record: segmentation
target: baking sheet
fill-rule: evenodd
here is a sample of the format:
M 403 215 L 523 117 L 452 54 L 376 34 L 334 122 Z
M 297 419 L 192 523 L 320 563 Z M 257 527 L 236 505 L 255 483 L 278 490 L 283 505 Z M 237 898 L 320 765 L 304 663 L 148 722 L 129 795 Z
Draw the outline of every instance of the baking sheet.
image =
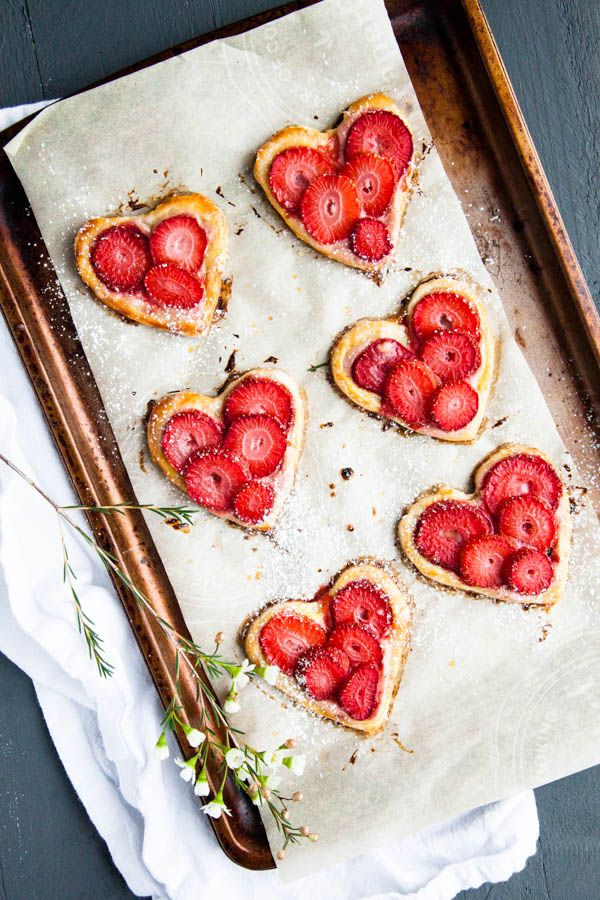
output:
M 291 122 L 327 128 L 348 103 L 367 92 L 384 89 L 406 109 L 417 140 L 430 141 L 382 3 L 328 1 L 246 34 L 211 44 L 57 105 L 41 114 L 8 148 L 70 302 L 73 315 L 140 502 L 177 503 L 184 500 L 145 459 L 142 420 L 148 399 L 184 386 L 210 393 L 225 377 L 223 369 L 233 349 L 240 372 L 272 356 L 307 389 L 311 417 L 296 490 L 274 540 L 232 529 L 204 512 L 189 535 L 148 520 L 194 638 L 206 644 L 220 628 L 228 633 L 227 653 L 235 653 L 235 631 L 248 612 L 270 598 L 308 596 L 353 557 L 368 554 L 397 559 L 393 533 L 400 512 L 421 490 L 441 480 L 466 488 L 472 467 L 489 451 L 507 439 L 535 444 L 560 462 L 568 462 L 540 392 L 509 330 L 499 301 L 435 151 L 426 155 L 394 266 L 381 288 L 358 273 L 321 258 L 294 238 L 252 184 L 253 151 L 273 132 Z M 461 810 L 598 762 L 600 640 L 593 616 L 600 580 L 600 543 L 592 512 L 578 501 L 570 584 L 547 633 L 542 615 L 444 593 L 402 569 L 417 604 L 413 650 L 387 732 L 367 741 L 280 704 L 280 698 L 249 688 L 238 720 L 257 744 L 276 743 L 293 733 L 309 752 L 302 814 L 321 836 L 320 844 L 288 854 L 283 874 L 293 876 L 365 850 Z M 430 272 L 461 267 L 490 290 L 488 310 L 503 343 L 499 385 L 488 411 L 491 424 L 509 417 L 470 447 L 455 447 L 387 431 L 334 394 L 323 369 L 310 373 L 309 365 L 323 361 L 337 332 L 361 316 L 390 314 L 405 291 Z M 230 228 L 229 270 L 235 280 L 228 313 L 204 342 L 163 334 L 122 321 L 88 297 L 73 268 L 72 235 L 82 222 L 131 199 L 153 196 L 177 185 L 205 193 L 226 210 Z M 347 483 L 339 473 L 347 465 L 356 473 Z

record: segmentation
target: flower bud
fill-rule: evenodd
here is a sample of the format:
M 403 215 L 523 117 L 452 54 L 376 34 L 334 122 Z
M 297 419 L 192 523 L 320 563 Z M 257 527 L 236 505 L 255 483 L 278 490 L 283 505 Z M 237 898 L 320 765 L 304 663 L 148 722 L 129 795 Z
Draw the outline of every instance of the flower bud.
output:
M 216 645 L 220 645 L 224 640 L 225 638 L 225 634 L 223 631 L 219 631 L 215 636 L 214 640 Z
M 277 854 L 277 858 L 282 861 L 285 857 L 285 851 L 282 849 L 280 849 Z
M 300 828 L 300 832 L 304 837 L 308 837 L 310 833 L 310 828 L 307 826 L 303 826 Z
M 318 841 L 319 837 L 320 836 L 316 833 L 310 833 L 308 836 L 309 840 L 314 843 Z
M 261 788 L 261 793 L 264 799 L 268 801 L 271 797 L 271 790 L 268 788 Z
M 293 738 L 291 738 L 286 741 L 284 746 L 288 749 L 294 749 L 297 745 L 297 741 Z
M 299 802 L 303 800 L 303 793 L 300 791 L 295 791 L 292 795 L 291 799 L 295 802 Z

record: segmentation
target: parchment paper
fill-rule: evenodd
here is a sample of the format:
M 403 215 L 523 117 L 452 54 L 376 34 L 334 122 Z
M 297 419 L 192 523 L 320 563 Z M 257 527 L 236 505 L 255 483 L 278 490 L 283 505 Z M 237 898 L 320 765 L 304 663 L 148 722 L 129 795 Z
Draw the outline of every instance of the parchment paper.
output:
M 367 554 L 398 560 L 394 536 L 399 513 L 420 491 L 441 480 L 466 490 L 472 469 L 492 448 L 508 440 L 534 444 L 563 465 L 566 455 L 540 391 L 508 327 L 499 298 L 477 252 L 465 218 L 435 151 L 426 155 L 392 270 L 380 288 L 361 274 L 318 256 L 293 237 L 254 185 L 250 175 L 255 149 L 288 122 L 327 128 L 351 101 L 372 91 L 385 90 L 407 111 L 417 144 L 431 141 L 381 1 L 328 0 L 241 36 L 211 44 L 46 109 L 7 148 L 25 188 L 63 287 L 140 503 L 177 504 L 186 501 L 158 472 L 146 455 L 142 420 L 148 400 L 183 386 L 210 393 L 225 379 L 224 367 L 233 349 L 240 372 L 273 356 L 308 391 L 310 422 L 296 490 L 273 540 L 236 529 L 201 511 L 190 534 L 181 534 L 149 517 L 149 524 L 195 640 L 208 645 L 218 629 L 227 631 L 226 654 L 241 654 L 234 637 L 246 614 L 273 597 L 308 597 L 352 558 Z M 592 511 L 582 508 L 576 517 L 571 574 L 564 598 L 552 614 L 552 630 L 542 642 L 544 618 L 538 613 L 446 593 L 402 567 L 415 601 L 414 646 L 387 731 L 375 739 L 362 739 L 282 703 L 278 693 L 248 688 L 238 721 L 257 745 L 273 746 L 293 734 L 308 754 L 300 815 L 320 836 L 319 844 L 289 853 L 282 870 L 290 878 L 360 853 L 458 812 L 591 765 L 600 760 L 599 693 L 600 631 L 597 625 L 600 543 Z M 488 411 L 490 421 L 508 418 L 468 448 L 387 431 L 333 392 L 323 369 L 309 373 L 310 365 L 324 361 L 337 332 L 360 317 L 391 314 L 406 291 L 429 272 L 462 268 L 489 289 L 489 313 L 503 344 L 499 380 Z M 132 197 L 146 198 L 178 185 L 207 194 L 226 210 L 230 231 L 229 269 L 234 285 L 228 313 L 202 342 L 123 322 L 93 299 L 81 285 L 73 265 L 73 233 L 89 217 L 103 214 Z M 339 477 L 343 466 L 355 470 L 349 482 Z M 280 842 L 265 817 L 275 851 Z

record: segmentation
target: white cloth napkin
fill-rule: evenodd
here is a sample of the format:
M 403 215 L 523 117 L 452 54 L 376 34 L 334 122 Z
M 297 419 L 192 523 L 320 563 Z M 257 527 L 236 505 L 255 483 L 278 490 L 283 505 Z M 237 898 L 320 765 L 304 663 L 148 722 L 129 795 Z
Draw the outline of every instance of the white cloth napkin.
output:
M 323 872 L 283 886 L 276 872 L 249 873 L 230 862 L 220 850 L 197 801 L 171 761 L 160 763 L 153 750 L 160 728 L 162 710 L 127 620 L 98 559 L 68 535 L 69 555 L 77 575 L 80 599 L 106 641 L 106 653 L 116 668 L 113 678 L 102 680 L 87 656 L 87 649 L 76 628 L 72 604 L 62 580 L 60 537 L 55 513 L 32 489 L 0 463 L 0 650 L 31 676 L 51 735 L 69 778 L 133 893 L 162 900 L 200 900 L 211 895 L 277 900 L 327 896 L 331 900 L 414 898 L 420 900 L 449 900 L 462 890 L 508 879 L 535 851 L 539 828 L 533 792 L 527 792 L 470 812 L 414 836 Z M 63 504 L 76 502 L 24 370 L 4 323 L 0 325 L 0 450 L 38 481 L 55 500 Z M 1 129 L 45 104 L 0 110 Z M 290 852 L 311 853 L 308 846 Z

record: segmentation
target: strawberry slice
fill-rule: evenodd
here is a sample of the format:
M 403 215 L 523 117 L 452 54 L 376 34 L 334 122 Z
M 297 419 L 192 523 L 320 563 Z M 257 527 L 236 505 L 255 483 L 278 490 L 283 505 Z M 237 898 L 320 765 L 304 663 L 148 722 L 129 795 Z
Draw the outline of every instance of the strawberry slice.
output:
M 318 700 L 331 699 L 335 697 L 339 687 L 350 670 L 350 661 L 344 652 L 335 648 L 320 648 L 312 649 L 306 656 L 301 657 L 296 665 L 294 675 L 299 684 L 314 698 Z
M 389 111 L 383 110 L 371 110 L 363 114 L 354 122 L 348 134 L 346 145 L 346 159 L 352 159 L 359 154 L 374 154 L 385 157 L 394 165 L 396 177 L 400 178 L 405 171 L 413 155 L 413 141 L 409 130 L 400 117 Z
M 271 485 L 256 481 L 250 481 L 241 488 L 234 501 L 234 512 L 240 520 L 249 524 L 256 524 L 264 520 L 271 510 L 275 499 L 275 494 Z
M 472 303 L 462 296 L 451 292 L 435 292 L 422 298 L 415 306 L 412 313 L 412 326 L 418 339 L 424 339 L 436 331 L 449 330 L 457 330 L 475 335 L 479 333 L 480 324 L 478 314 Z
M 420 348 L 419 357 L 444 381 L 465 379 L 478 369 L 481 364 L 481 354 L 476 340 L 468 333 L 452 330 L 435 332 L 426 338 Z
M 298 660 L 312 649 L 324 644 L 326 640 L 326 630 L 311 618 L 294 613 L 281 612 L 275 615 L 267 621 L 260 632 L 259 641 L 263 653 L 268 663 L 277 666 L 286 674 L 292 675 Z
M 390 253 L 393 248 L 386 225 L 382 221 L 371 218 L 360 218 L 356 224 L 350 236 L 350 243 L 352 251 L 360 258 L 371 262 L 375 262 L 380 260 Z
M 198 410 L 187 410 L 176 414 L 170 418 L 163 433 L 162 442 L 162 452 L 171 466 L 181 473 L 192 456 L 203 451 L 217 449 L 222 445 L 222 426 L 208 415 Z
M 281 427 L 275 419 L 266 415 L 253 415 L 237 418 L 231 423 L 226 434 L 224 442 L 224 448 L 235 456 L 245 461 L 252 476 L 256 478 L 264 477 L 274 472 L 280 464 L 285 453 L 287 442 L 285 434 Z
M 439 379 L 425 363 L 415 359 L 398 362 L 391 370 L 384 386 L 384 397 L 393 414 L 405 421 L 409 425 L 415 427 L 419 426 L 426 422 L 429 417 L 432 397 L 439 384 Z
M 419 552 L 431 562 L 453 571 L 459 571 L 460 555 L 463 545 L 470 539 L 490 534 L 493 530 L 491 521 L 483 509 L 473 504 L 454 500 L 442 500 L 429 505 L 419 518 L 415 532 L 415 544 Z
M 146 274 L 152 265 L 149 243 L 145 235 L 133 225 L 118 225 L 107 228 L 95 239 L 90 252 L 91 264 L 98 278 L 112 291 L 129 292 L 141 289 Z
M 164 220 L 155 228 L 150 237 L 150 246 L 153 258 L 156 264 L 171 263 L 189 272 L 197 272 L 202 265 L 208 241 L 206 232 L 198 223 L 196 219 L 188 215 L 176 215 Z
M 506 561 L 506 579 L 509 587 L 518 593 L 526 595 L 538 595 L 549 588 L 553 579 L 553 567 L 547 555 L 534 548 L 520 548 Z
M 380 668 L 376 665 L 361 665 L 351 673 L 339 694 L 339 702 L 343 710 L 352 718 L 358 721 L 366 720 L 374 713 L 378 700 L 378 690 L 380 675 Z
M 545 502 L 529 494 L 508 498 L 499 509 L 498 524 L 500 533 L 534 547 L 541 551 L 545 551 L 550 548 L 554 540 L 556 528 L 553 512 Z
M 383 338 L 375 341 L 359 354 L 352 367 L 352 375 L 357 384 L 362 388 L 376 393 L 381 394 L 390 369 L 401 360 L 415 358 L 412 350 L 393 339 Z
M 482 490 L 482 495 L 486 505 L 494 516 L 504 501 L 512 497 L 528 494 L 544 501 L 553 509 L 557 507 L 562 491 L 562 484 L 552 466 L 539 456 L 521 453 L 501 460 L 492 467 L 485 478 Z
M 247 475 L 241 463 L 230 455 L 220 450 L 203 452 L 192 457 L 188 464 L 184 474 L 187 493 L 198 504 L 214 511 L 222 512 L 229 511 L 232 507 L 236 496 L 247 479 Z
M 392 198 L 396 181 L 395 174 L 392 164 L 385 157 L 372 154 L 358 154 L 342 168 L 341 174 L 350 178 L 355 182 L 362 211 L 368 216 L 376 218 L 382 215 L 388 207 Z
M 391 606 L 385 593 L 375 585 L 366 580 L 357 580 L 348 584 L 334 596 L 331 606 L 332 615 L 336 627 L 345 624 L 356 624 L 365 629 L 379 640 L 387 636 L 391 629 L 393 619 Z
M 498 535 L 489 535 L 470 539 L 464 544 L 460 556 L 460 575 L 467 584 L 482 587 L 501 587 L 504 582 L 504 569 L 506 561 L 513 551 L 511 544 L 505 537 Z
M 271 166 L 269 177 L 270 188 L 278 203 L 287 210 L 298 213 L 302 197 L 306 189 L 318 176 L 336 173 L 336 168 L 331 159 L 321 151 L 313 148 L 299 146 L 287 149 L 276 156 Z
M 330 244 L 348 238 L 360 210 L 356 186 L 352 180 L 344 175 L 321 175 L 312 182 L 303 194 L 300 207 L 301 217 L 308 232 L 314 239 L 322 244 Z
M 224 410 L 225 421 L 230 422 L 239 417 L 251 415 L 266 415 L 276 418 L 283 428 L 287 428 L 291 422 L 293 407 L 292 397 L 287 388 L 277 381 L 266 378 L 246 378 L 231 390 L 225 403 Z
M 432 401 L 431 414 L 436 424 L 443 430 L 449 432 L 461 429 L 470 423 L 477 413 L 479 405 L 479 394 L 465 381 L 457 381 L 444 384 L 436 391 Z
M 180 267 L 167 263 L 163 263 L 150 269 L 146 275 L 144 282 L 148 302 L 158 306 L 186 309 L 194 307 L 201 301 L 204 290 L 202 281 Z
M 353 667 L 362 664 L 381 664 L 382 654 L 380 645 L 375 637 L 359 625 L 351 624 L 342 624 L 334 629 L 330 635 L 327 647 L 341 650 L 347 655 Z

